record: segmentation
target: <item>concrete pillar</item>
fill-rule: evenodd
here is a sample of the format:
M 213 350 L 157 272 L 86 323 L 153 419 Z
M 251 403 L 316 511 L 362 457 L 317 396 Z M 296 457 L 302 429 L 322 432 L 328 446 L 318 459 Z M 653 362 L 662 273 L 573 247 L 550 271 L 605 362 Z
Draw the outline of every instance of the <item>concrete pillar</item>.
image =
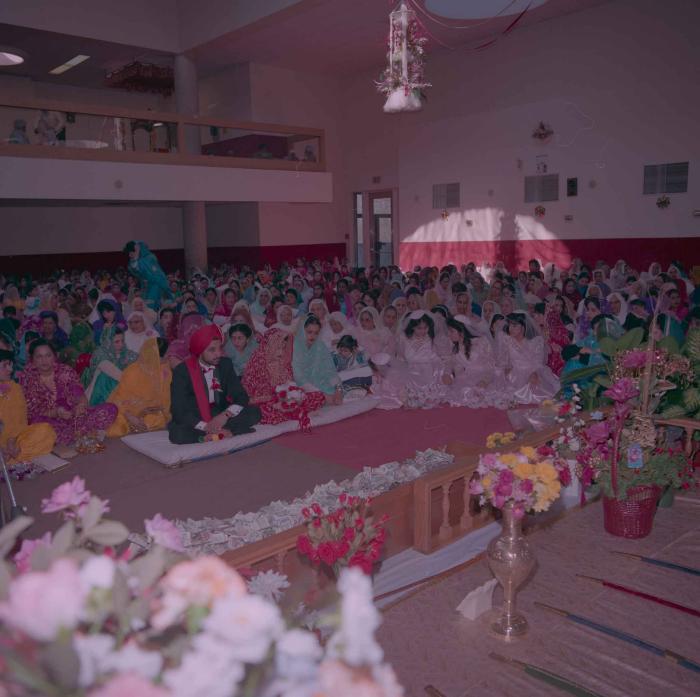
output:
M 208 264 L 206 214 L 204 202 L 185 202 L 183 206 L 183 232 L 186 276 L 190 278 L 192 266 L 206 271 Z
M 183 232 L 186 275 L 189 279 L 192 266 L 206 271 L 208 264 L 207 246 L 208 248 L 205 202 L 185 202 L 183 206 Z M 178 114 L 196 115 L 199 111 L 199 96 L 196 64 L 187 56 L 182 54 L 175 56 L 174 67 L 175 98 Z M 197 155 L 201 154 L 201 141 L 198 126 L 186 126 L 182 132 L 184 142 L 179 144 L 180 151 L 188 154 Z

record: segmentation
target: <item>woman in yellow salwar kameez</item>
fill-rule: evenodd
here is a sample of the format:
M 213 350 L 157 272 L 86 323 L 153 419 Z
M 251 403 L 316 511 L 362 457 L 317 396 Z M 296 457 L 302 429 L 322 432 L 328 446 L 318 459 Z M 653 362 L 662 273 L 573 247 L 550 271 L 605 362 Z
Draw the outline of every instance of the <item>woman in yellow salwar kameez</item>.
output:
M 14 355 L 12 351 L 0 350 L 0 448 L 9 464 L 31 461 L 36 457 L 50 453 L 54 447 L 57 434 L 49 423 L 36 423 L 28 426 L 26 401 L 21 386 L 11 379 L 14 366 Z
M 108 437 L 119 437 L 133 433 L 165 429 L 170 419 L 170 386 L 172 378 L 172 373 L 165 354 L 169 343 L 162 338 L 149 338 L 144 342 L 137 360 L 123 370 L 119 383 L 107 401 L 116 405 L 119 411 L 117 418 L 107 431 Z

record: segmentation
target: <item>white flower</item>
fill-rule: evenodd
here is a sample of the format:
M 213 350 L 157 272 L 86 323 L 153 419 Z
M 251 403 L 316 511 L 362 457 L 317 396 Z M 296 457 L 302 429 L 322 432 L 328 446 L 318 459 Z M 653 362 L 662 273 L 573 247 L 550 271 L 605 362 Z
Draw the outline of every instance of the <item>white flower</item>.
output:
M 140 648 L 134 643 L 128 643 L 118 651 L 110 654 L 104 660 L 103 665 L 105 672 L 134 673 L 148 679 L 153 679 L 160 673 L 163 662 L 163 658 L 159 651 L 147 651 Z
M 580 443 L 578 439 L 573 439 L 569 444 L 569 448 L 572 452 L 576 452 L 580 450 Z
M 233 697 L 237 692 L 237 686 L 245 674 L 244 666 L 232 658 L 229 647 L 219 639 L 205 633 L 197 636 L 193 643 L 193 650 L 185 654 L 179 667 L 164 671 L 163 682 L 173 697 Z
M 90 557 L 80 569 L 80 581 L 85 592 L 88 593 L 94 588 L 105 589 L 110 589 L 113 584 L 116 566 L 113 559 L 105 555 L 96 555 Z
M 338 590 L 342 594 L 341 609 L 341 626 L 331 637 L 328 647 L 328 656 L 341 658 L 351 666 L 372 665 L 380 663 L 383 657 L 383 651 L 374 638 L 374 633 L 381 621 L 380 615 L 373 603 L 371 579 L 357 568 L 350 568 L 343 571 L 338 582 Z
M 11 581 L 6 601 L 0 604 L 0 620 L 38 641 L 52 641 L 61 629 L 72 630 L 78 623 L 82 614 L 85 597 L 76 563 L 68 559 L 58 559 L 48 571 L 36 572 L 25 572 Z
M 77 634 L 73 636 L 73 647 L 79 658 L 80 668 L 78 682 L 81 687 L 90 687 L 104 672 L 104 661 L 113 650 L 115 642 L 114 637 L 104 634 L 85 635 Z
M 252 594 L 257 595 L 270 602 L 278 602 L 281 598 L 285 590 L 290 586 L 287 576 L 270 570 L 258 574 L 248 581 L 248 589 Z
M 272 641 L 280 635 L 283 629 L 283 621 L 278 607 L 254 595 L 240 596 L 231 594 L 215 602 L 209 615 L 203 624 L 205 631 L 213 633 L 226 643 L 233 658 L 244 663 L 258 663 L 264 659 Z
M 301 629 L 293 629 L 288 631 L 278 640 L 276 648 L 275 661 L 278 674 L 282 677 L 294 680 L 306 680 L 314 677 L 317 671 L 317 666 L 323 655 L 323 651 L 315 634 Z

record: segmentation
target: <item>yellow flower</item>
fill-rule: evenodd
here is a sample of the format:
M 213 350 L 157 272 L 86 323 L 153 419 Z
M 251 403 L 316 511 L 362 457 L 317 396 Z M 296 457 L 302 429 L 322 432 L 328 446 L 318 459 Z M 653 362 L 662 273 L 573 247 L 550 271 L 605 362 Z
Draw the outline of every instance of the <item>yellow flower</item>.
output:
M 499 457 L 502 463 L 511 468 L 518 464 L 519 460 L 517 455 L 513 453 L 507 453 Z
M 522 463 L 518 462 L 513 468 L 513 472 L 515 476 L 524 479 L 528 478 L 534 475 L 536 471 L 534 465 L 527 463 Z
M 529 446 L 525 446 L 520 448 L 520 453 L 527 457 L 530 461 L 536 459 L 537 455 L 536 451 L 533 447 Z
M 551 463 L 547 461 L 544 461 L 536 464 L 536 474 L 542 481 L 548 484 L 558 479 L 557 471 Z
M 481 484 L 482 484 L 484 488 L 489 488 L 492 482 L 492 477 L 489 475 L 485 475 L 481 480 Z
M 502 435 L 502 439 L 504 443 L 510 442 L 516 439 L 516 434 L 513 432 L 507 432 L 503 434 Z

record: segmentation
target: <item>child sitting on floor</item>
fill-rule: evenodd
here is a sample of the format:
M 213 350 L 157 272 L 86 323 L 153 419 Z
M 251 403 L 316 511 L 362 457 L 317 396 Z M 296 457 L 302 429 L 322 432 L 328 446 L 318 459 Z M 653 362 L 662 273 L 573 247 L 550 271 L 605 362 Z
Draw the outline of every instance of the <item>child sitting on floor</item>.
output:
M 359 348 L 357 340 L 352 335 L 343 335 L 339 340 L 336 348 L 332 355 L 336 369 L 342 382 L 342 387 L 344 394 L 359 388 L 369 392 L 372 382 L 372 371 L 364 354 Z

